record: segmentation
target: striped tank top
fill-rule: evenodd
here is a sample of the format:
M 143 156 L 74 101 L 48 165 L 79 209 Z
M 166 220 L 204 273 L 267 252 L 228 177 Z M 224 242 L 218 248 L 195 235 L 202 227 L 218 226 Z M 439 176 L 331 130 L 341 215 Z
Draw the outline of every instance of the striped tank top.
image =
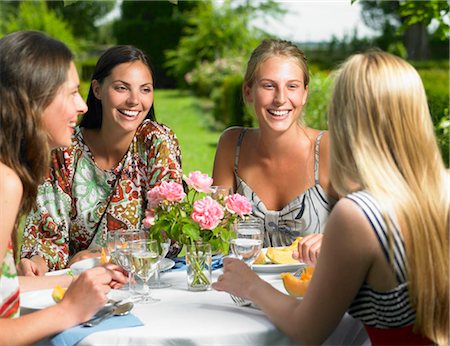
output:
M 14 318 L 19 316 L 20 312 L 19 296 L 20 294 L 19 287 L 19 283 L 17 275 L 13 255 L 12 244 L 10 240 L 1 265 L 0 276 L 0 318 Z
M 408 286 L 406 268 L 405 248 L 402 235 L 394 222 L 393 236 L 394 254 L 394 269 L 398 286 L 388 291 L 380 292 L 372 289 L 366 282 L 360 289 L 349 309 L 349 313 L 354 317 L 362 321 L 365 325 L 376 328 L 398 328 L 414 324 L 416 316 L 415 311 L 411 305 L 408 292 Z M 371 225 L 387 259 L 389 262 L 389 244 L 387 227 L 382 216 L 380 206 L 371 194 L 365 191 L 360 191 L 345 196 L 355 203 L 361 208 Z
M 332 208 L 336 202 L 334 198 L 328 195 L 319 183 L 319 147 L 324 131 L 320 132 L 315 143 L 315 152 L 314 173 L 315 185 L 309 188 L 301 194 L 296 197 L 287 205 L 279 211 L 269 210 L 260 199 L 245 182 L 239 176 L 238 171 L 238 167 L 241 145 L 247 129 L 243 129 L 239 136 L 236 148 L 234 167 L 234 171 L 237 187 L 236 192 L 247 197 L 251 203 L 253 208 L 252 212 L 254 216 L 263 220 L 265 225 L 264 247 L 277 246 L 285 246 L 289 245 L 299 236 L 323 232 L 325 227 L 326 221 Z

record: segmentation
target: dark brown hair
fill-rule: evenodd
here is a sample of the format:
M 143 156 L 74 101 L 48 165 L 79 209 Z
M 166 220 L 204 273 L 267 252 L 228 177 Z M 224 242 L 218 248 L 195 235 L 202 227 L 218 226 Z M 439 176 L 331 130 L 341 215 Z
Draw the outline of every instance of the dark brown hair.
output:
M 94 70 L 91 80 L 97 80 L 100 84 L 110 75 L 112 70 L 119 64 L 137 61 L 142 61 L 148 68 L 154 80 L 153 71 L 148 57 L 139 49 L 130 45 L 117 45 L 105 51 L 99 59 Z M 96 98 L 93 91 L 91 82 L 91 84 L 87 100 L 88 110 L 83 117 L 80 123 L 80 127 L 97 129 L 101 128 L 102 122 L 102 102 Z M 145 119 L 157 120 L 155 118 L 154 108 L 153 103 Z
M 23 185 L 23 196 L 21 204 L 21 213 L 28 213 L 34 205 L 37 194 L 38 186 L 48 172 L 50 152 L 48 142 L 48 135 L 41 123 L 41 117 L 43 112 L 53 101 L 60 86 L 67 80 L 68 72 L 73 56 L 65 44 L 42 33 L 34 31 L 19 31 L 7 35 L 0 39 L 0 161 L 15 171 L 20 178 Z

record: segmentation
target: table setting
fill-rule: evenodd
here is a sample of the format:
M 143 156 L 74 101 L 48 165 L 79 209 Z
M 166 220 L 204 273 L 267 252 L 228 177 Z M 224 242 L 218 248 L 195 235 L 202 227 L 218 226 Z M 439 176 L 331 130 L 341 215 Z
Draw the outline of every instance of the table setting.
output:
M 291 273 L 302 278 L 304 282 L 303 295 L 310 280 L 301 270 L 306 266 L 291 259 L 297 240 L 288 248 L 262 248 L 264 227 L 262 221 L 251 217 L 252 207 L 247 199 L 224 188 L 212 186 L 212 179 L 199 172 L 192 172 L 184 179 L 188 188 L 174 182 L 164 182 L 148 192 L 148 208 L 144 222 L 146 232 L 111 232 L 106 241 L 108 260 L 120 265 L 129 272 L 129 283 L 120 289 L 110 290 L 108 303 L 88 322 L 69 329 L 39 343 L 55 345 L 132 345 L 141 344 L 176 345 L 180 344 L 199 345 L 290 345 L 295 344 L 275 326 L 253 302 L 226 293 L 213 290 L 210 285 L 222 274 L 222 261 L 225 256 L 235 257 L 243 261 L 255 271 L 260 277 L 285 294 L 293 293 L 286 284 L 283 274 Z M 346 314 L 342 320 L 341 324 L 325 343 L 330 345 L 341 344 L 364 344 L 368 338 L 361 323 Z M 21 293 L 21 308 L 23 313 L 44 308 L 56 303 L 53 289 Z M 102 250 L 102 258 L 84 260 L 73 264 L 71 268 L 53 272 L 49 275 L 65 275 L 71 272 L 79 273 L 100 264 L 106 259 Z M 172 240 L 184 247 L 178 258 L 165 258 Z M 290 285 L 296 285 L 295 279 Z

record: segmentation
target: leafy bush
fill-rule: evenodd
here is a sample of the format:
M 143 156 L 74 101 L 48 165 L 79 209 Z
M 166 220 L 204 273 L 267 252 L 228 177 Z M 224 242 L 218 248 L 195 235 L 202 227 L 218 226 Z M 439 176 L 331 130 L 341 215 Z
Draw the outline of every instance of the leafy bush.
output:
M 251 113 L 247 108 L 243 100 L 242 89 L 243 78 L 241 74 L 236 74 L 234 75 L 230 75 L 225 78 L 221 87 L 216 90 L 213 94 L 214 104 L 214 115 L 215 119 L 226 127 L 233 126 L 237 126 L 252 127 L 253 125 L 254 118 Z
M 191 71 L 185 75 L 185 80 L 189 86 L 191 86 L 196 94 L 201 97 L 204 96 L 209 96 L 215 88 L 220 88 L 227 76 L 234 75 L 244 75 L 243 65 L 244 67 L 244 59 L 240 56 L 235 56 L 233 57 L 223 58 L 217 59 L 211 62 L 205 60 L 197 63 L 196 67 Z
M 76 54 L 79 52 L 79 45 L 73 35 L 70 27 L 67 22 L 52 11 L 48 9 L 46 3 L 43 1 L 22 1 L 16 11 L 12 11 L 7 14 L 7 19 L 5 23 L 2 23 L 1 27 L 5 34 L 21 30 L 35 30 L 45 32 L 49 35 L 63 42 Z
M 425 69 L 417 69 L 423 81 L 428 100 L 428 103 L 438 142 L 444 161 L 448 168 L 449 164 L 449 134 L 450 130 L 449 109 L 449 85 L 448 62 L 447 65 L 447 69 L 439 69 L 435 68 Z
M 305 123 L 310 127 L 317 129 L 328 129 L 327 118 L 327 109 L 331 94 L 332 81 L 328 72 L 321 72 L 311 73 L 311 77 L 308 89 L 309 89 L 307 102 L 303 112 Z

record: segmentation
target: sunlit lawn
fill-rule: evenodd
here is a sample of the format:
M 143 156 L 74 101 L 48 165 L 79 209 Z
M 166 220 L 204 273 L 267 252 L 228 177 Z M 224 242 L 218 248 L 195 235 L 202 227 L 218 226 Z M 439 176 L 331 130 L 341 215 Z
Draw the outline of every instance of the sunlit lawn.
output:
M 174 90 L 156 90 L 154 103 L 156 116 L 157 120 L 170 127 L 176 134 L 180 142 L 183 164 L 183 172 L 186 174 L 193 170 L 199 170 L 205 173 L 212 174 L 213 163 L 216 146 L 221 132 L 212 127 L 213 122 L 211 112 L 201 106 L 205 104 L 186 91 Z

